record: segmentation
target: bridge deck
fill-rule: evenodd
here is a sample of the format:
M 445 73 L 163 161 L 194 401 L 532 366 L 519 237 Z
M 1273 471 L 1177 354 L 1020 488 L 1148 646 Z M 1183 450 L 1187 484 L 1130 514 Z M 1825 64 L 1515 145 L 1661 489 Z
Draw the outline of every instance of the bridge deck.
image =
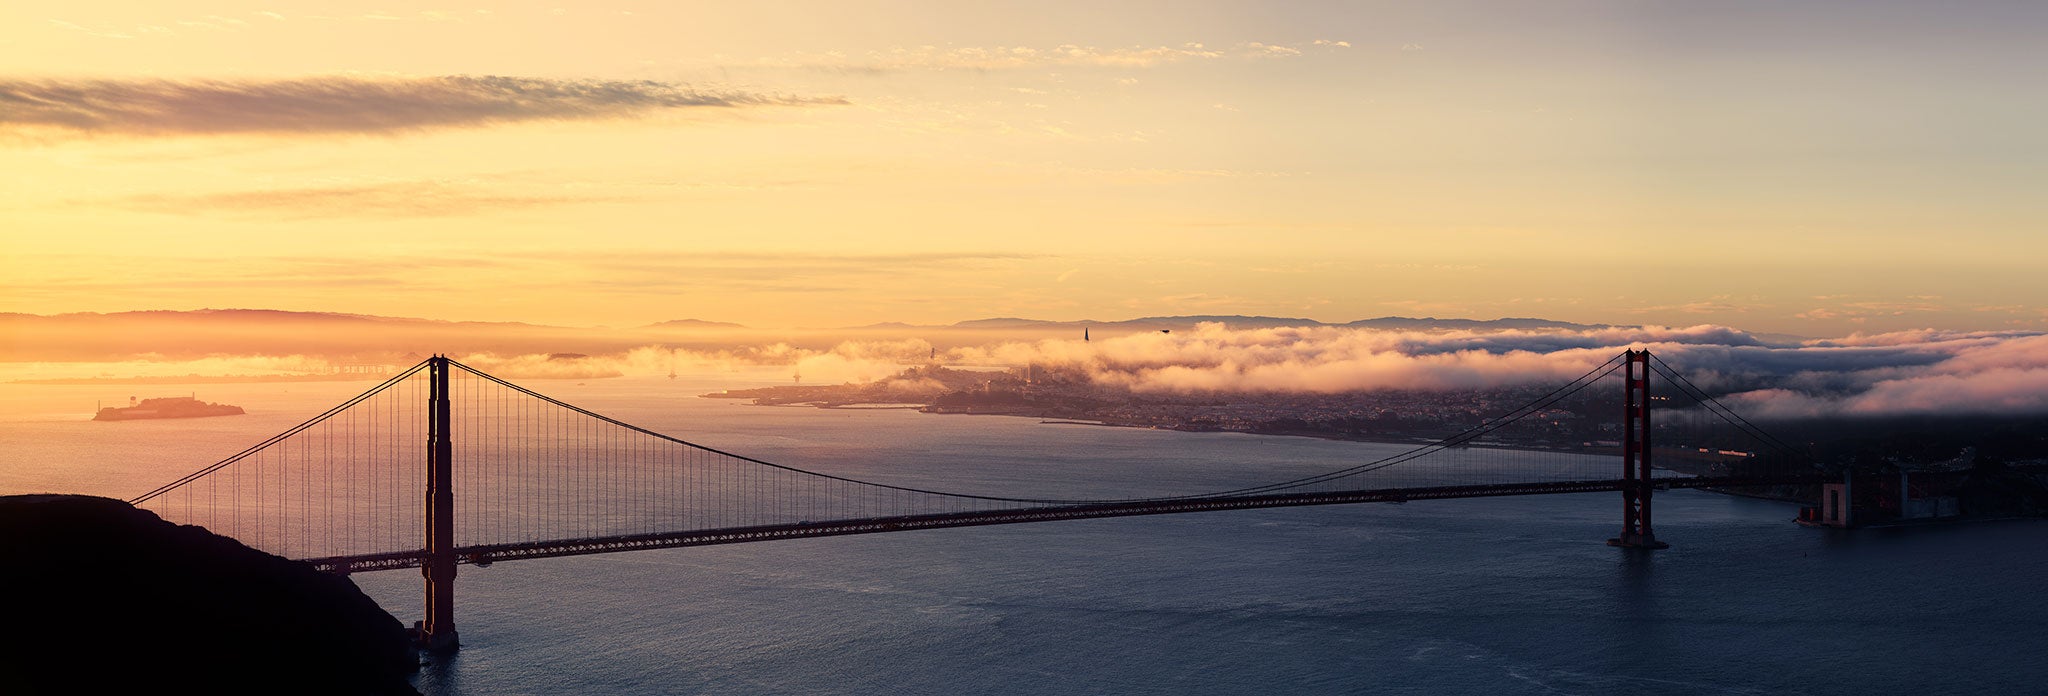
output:
M 1211 497 L 1044 507 L 997 511 L 896 516 L 571 539 L 456 547 L 459 563 L 486 565 L 499 561 L 610 553 L 625 551 L 946 528 L 1223 510 L 1525 495 L 1620 491 L 1625 480 L 1604 480 L 1382 489 L 1337 492 Z M 346 573 L 421 567 L 426 555 L 424 549 L 400 552 L 304 559 L 322 571 Z M 1655 488 L 1665 489 L 1822 483 L 1834 478 L 1816 473 L 1765 477 L 1678 477 L 1654 479 Z

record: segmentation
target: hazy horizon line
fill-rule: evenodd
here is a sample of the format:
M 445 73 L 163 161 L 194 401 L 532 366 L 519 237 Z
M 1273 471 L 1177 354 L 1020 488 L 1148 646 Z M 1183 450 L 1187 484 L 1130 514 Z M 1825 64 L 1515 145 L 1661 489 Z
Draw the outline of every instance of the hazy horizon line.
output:
M 521 325 L 542 328 L 617 329 L 653 328 L 664 324 L 695 323 L 741 329 L 775 329 L 830 330 L 894 328 L 969 328 L 962 324 L 987 323 L 993 328 L 1000 322 L 1024 322 L 1040 324 L 1110 325 L 1159 320 L 1215 320 L 1241 319 L 1271 322 L 1303 322 L 1299 325 L 1343 326 L 1363 322 L 1386 320 L 1488 323 L 1521 321 L 1580 326 L 1636 326 L 1665 325 L 1634 322 L 1610 323 L 1588 323 L 1537 316 L 1501 316 L 1490 318 L 1462 316 L 1416 316 L 1392 314 L 1346 320 L 1330 320 L 1307 317 L 1233 313 L 1156 314 L 1117 319 L 1052 319 L 1022 316 L 982 316 L 941 323 L 918 323 L 895 320 L 884 320 L 853 325 L 821 326 L 757 325 L 728 320 L 697 317 L 680 317 L 654 320 L 634 325 L 593 324 L 584 325 L 498 319 L 466 319 L 408 316 L 327 310 L 284 309 L 264 307 L 202 307 L 191 309 L 167 309 L 163 308 L 43 313 L 20 311 L 0 311 L 0 316 L 14 315 L 49 319 L 73 317 L 154 314 L 192 315 L 237 313 L 295 315 L 315 315 L 346 318 L 456 324 L 486 324 Z

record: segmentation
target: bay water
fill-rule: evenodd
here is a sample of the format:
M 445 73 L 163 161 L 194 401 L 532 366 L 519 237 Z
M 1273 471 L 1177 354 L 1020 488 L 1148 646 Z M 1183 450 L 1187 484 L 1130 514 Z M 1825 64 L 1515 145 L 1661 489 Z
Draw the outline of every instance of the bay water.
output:
M 463 650 L 423 667 L 417 685 L 429 694 L 1261 694 L 1272 693 L 1673 694 L 2048 693 L 2048 601 L 2038 593 L 2048 573 L 2048 521 L 2030 520 L 1849 531 L 1794 526 L 1795 505 L 1676 490 L 1657 497 L 1658 534 L 1674 548 L 1646 553 L 1605 547 L 1620 525 L 1619 494 L 1582 494 L 1200 513 L 795 540 L 462 566 L 455 600 Z M 536 390 L 663 433 L 782 464 L 879 481 L 969 493 L 1112 497 L 1191 493 L 1315 474 L 1398 452 L 1397 446 L 1297 438 L 1044 424 L 1029 418 L 924 415 L 914 411 L 756 407 L 697 394 L 775 383 L 781 370 L 530 383 Z M 55 491 L 129 498 L 277 433 L 369 386 L 362 382 L 146 385 L 0 385 L 0 494 Z M 94 403 L 192 394 L 246 407 L 250 415 L 176 421 L 90 422 Z M 415 570 L 355 574 L 354 581 L 404 622 L 419 618 L 422 579 Z

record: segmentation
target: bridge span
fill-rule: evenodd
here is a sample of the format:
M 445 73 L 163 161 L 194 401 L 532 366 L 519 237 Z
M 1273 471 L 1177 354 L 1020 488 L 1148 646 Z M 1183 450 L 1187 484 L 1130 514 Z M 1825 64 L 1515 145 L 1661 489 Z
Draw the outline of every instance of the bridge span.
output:
M 454 549 L 457 564 L 487 566 L 499 561 L 561 557 L 631 551 L 890 532 L 1179 513 L 1361 503 L 1405 503 L 1411 501 L 1572 493 L 1613 492 L 1623 490 L 1626 480 L 1608 480 L 1386 489 L 1325 493 L 1302 493 L 1042 507 L 1007 511 L 930 514 L 683 531 L 459 547 Z M 348 573 L 424 567 L 430 556 L 423 551 L 385 553 L 302 559 L 325 572 Z M 1656 490 L 1725 487 L 1821 484 L 1833 478 L 1816 473 L 1742 478 L 1660 477 L 1652 487 Z
M 374 388 L 268 440 L 129 501 L 175 521 L 204 525 L 256 547 L 339 573 L 420 568 L 425 578 L 425 618 L 418 629 L 423 648 L 455 650 L 454 579 L 460 565 L 641 550 L 991 525 L 1262 508 L 1591 492 L 1621 492 L 1622 525 L 1610 545 L 1641 549 L 1665 548 L 1653 530 L 1653 494 L 1675 488 L 1820 484 L 1824 476 L 1794 449 L 1744 419 L 1646 351 L 1628 350 L 1533 400 L 1451 435 L 1395 454 L 1289 480 L 1197 494 L 1098 500 L 951 492 L 800 469 L 711 448 L 594 413 L 435 355 Z M 1678 404 L 1695 418 L 1750 443 L 1764 455 L 1686 475 L 1654 469 L 1652 440 L 1699 437 L 1651 422 L 1651 403 Z M 1619 442 L 1604 454 L 1518 461 L 1537 454 L 1487 443 L 1555 438 L 1566 421 L 1602 417 Z M 1665 377 L 1653 393 L 1650 375 Z M 1620 389 L 1588 389 L 1605 381 Z

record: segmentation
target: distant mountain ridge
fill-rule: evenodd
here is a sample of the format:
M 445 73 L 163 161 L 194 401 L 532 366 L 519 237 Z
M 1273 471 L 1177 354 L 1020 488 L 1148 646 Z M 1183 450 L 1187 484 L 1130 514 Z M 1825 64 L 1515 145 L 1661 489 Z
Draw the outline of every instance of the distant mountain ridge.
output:
M 563 328 L 522 322 L 486 321 L 458 321 L 331 312 L 319 312 L 261 309 L 208 309 L 193 310 L 141 310 L 103 313 L 85 312 L 44 315 L 6 312 L 0 314 L 0 322 L 94 323 L 134 322 L 141 323 L 164 321 L 233 323 L 237 322 L 353 324 L 513 327 L 546 329 Z
M 690 318 L 664 321 L 648 325 L 642 328 L 657 329 L 688 329 L 695 328 L 718 329 L 733 329 L 748 328 L 741 324 L 728 322 L 711 321 Z
M 1490 320 L 1386 317 L 1336 324 L 1301 318 L 1229 315 L 1155 316 L 1116 321 L 1055 321 L 999 316 L 934 326 L 887 322 L 860 327 L 768 329 L 697 319 L 675 319 L 632 328 L 578 327 L 510 322 L 455 321 L 342 313 L 254 309 L 204 309 L 187 311 L 162 310 L 48 315 L 0 312 L 0 362 L 49 362 L 186 359 L 225 355 L 319 356 L 347 364 L 410 364 L 433 353 L 492 353 L 496 354 L 613 353 L 651 345 L 714 351 L 754 342 L 823 349 L 849 339 L 918 337 L 942 347 L 994 341 L 1078 337 L 1091 328 L 1098 340 L 1121 334 L 1186 330 L 1205 322 L 1219 322 L 1234 329 L 1265 329 L 1287 327 L 1345 327 L 1396 330 L 1584 330 L 1595 326 L 1540 319 L 1508 318 Z
M 1426 328 L 1451 329 L 1511 329 L 1538 330 L 1543 329 L 1582 330 L 1609 328 L 1613 325 L 1605 324 L 1585 324 L 1545 319 L 1505 317 L 1491 320 L 1483 320 L 1452 318 L 1414 318 L 1391 316 L 1350 322 L 1343 326 L 1385 329 L 1422 329 Z
M 1604 324 L 1586 324 L 1535 318 L 1481 319 L 1391 316 L 1336 323 L 1303 318 L 1248 315 L 1177 315 L 1144 317 L 1122 320 L 1048 320 L 1013 317 L 982 318 L 939 325 L 916 325 L 893 321 L 844 328 L 858 330 L 938 329 L 1031 329 L 1099 327 L 1115 328 L 1190 327 L 1202 323 L 1221 323 L 1234 328 L 1265 328 L 1311 326 L 1329 326 L 1403 330 L 1448 329 L 1586 330 L 1612 326 Z M 519 322 L 448 320 L 346 313 L 234 308 L 187 310 L 144 310 L 102 313 L 86 312 L 49 315 L 0 312 L 0 324 L 41 324 L 151 323 L 161 321 L 238 323 L 243 322 L 354 325 L 466 327 L 577 331 L 589 328 Z M 658 322 L 637 327 L 641 329 L 740 329 L 753 328 L 738 323 L 686 318 Z
M 349 363 L 376 364 L 410 363 L 425 354 L 448 352 L 591 352 L 583 349 L 611 349 L 635 342 L 613 337 L 616 332 L 511 322 L 453 321 L 340 313 L 253 309 L 206 309 L 187 311 L 162 310 L 43 315 L 0 313 L 0 361 L 82 361 L 192 359 L 212 355 L 317 355 Z

